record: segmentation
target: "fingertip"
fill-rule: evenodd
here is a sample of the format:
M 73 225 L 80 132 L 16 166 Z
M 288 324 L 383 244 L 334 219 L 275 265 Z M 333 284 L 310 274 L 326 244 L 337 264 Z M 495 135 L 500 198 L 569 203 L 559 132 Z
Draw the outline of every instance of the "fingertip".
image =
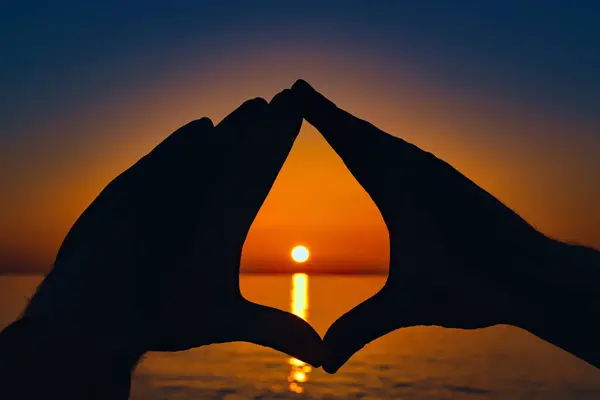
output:
M 321 359 L 314 359 L 312 360 L 302 360 L 305 362 L 315 369 L 322 367 L 324 361 Z
M 334 374 L 340 369 L 338 367 L 330 366 L 332 365 L 323 364 L 323 370 L 329 374 L 333 375 Z
M 323 370 L 329 374 L 335 374 L 339 369 L 343 363 L 341 364 L 335 360 L 334 355 L 323 340 L 323 356 L 324 356 L 322 364 Z
M 291 89 L 287 89 L 287 88 L 283 90 L 275 95 L 272 99 L 270 103 L 270 104 L 274 104 L 272 103 L 276 102 L 290 98 L 292 95 L 293 97 L 292 91 Z
M 290 134 L 294 136 L 298 134 L 302 123 L 302 110 L 295 94 L 289 89 L 285 89 L 276 95 L 271 99 L 270 106 L 275 120 L 279 126 L 287 130 Z
M 257 98 L 250 99 L 246 101 L 236 110 L 230 115 L 236 114 L 240 114 L 245 115 L 251 114 L 261 110 L 265 110 L 268 106 L 268 102 L 264 98 L 260 97 L 255 97 Z
M 269 307 L 248 302 L 242 318 L 240 320 L 244 334 L 243 340 L 272 348 L 283 352 L 316 368 L 322 366 L 324 359 L 323 351 L 324 347 L 322 339 L 316 331 L 304 320 L 293 314 Z
M 257 97 L 246 101 L 242 106 L 243 107 L 263 107 L 268 105 L 268 103 L 264 98 L 260 97 Z
M 263 117 L 268 109 L 268 102 L 263 98 L 257 97 L 252 99 L 248 100 L 243 103 L 236 109 L 224 118 L 217 126 L 217 127 L 226 131 L 231 129 L 235 130 L 243 126 L 247 125 L 248 121 Z
M 196 129 L 200 130 L 211 129 L 215 126 L 214 125 L 211 119 L 207 117 L 204 117 L 197 120 L 195 120 L 187 124 L 189 125 L 186 126 Z
M 351 357 L 372 341 L 392 331 L 397 327 L 395 319 L 390 312 L 392 309 L 384 291 L 382 290 L 345 314 L 333 323 L 326 333 L 323 340 L 325 359 L 322 369 L 331 374 L 337 372 Z
M 337 130 L 341 128 L 341 122 L 339 120 L 344 114 L 337 106 L 304 80 L 300 79 L 294 83 L 291 90 L 295 96 L 296 100 L 300 106 L 304 118 L 320 130 L 328 125 L 332 125 L 337 126 Z
M 213 122 L 210 118 L 206 117 L 204 117 L 200 119 L 200 120 L 202 124 L 211 128 L 215 127 Z
M 348 353 L 347 344 L 348 340 L 341 335 L 335 333 L 341 329 L 336 329 L 334 324 L 325 335 L 323 342 L 324 349 L 323 351 L 324 355 L 323 368 L 327 373 L 332 374 L 336 373 L 339 369 L 351 357 L 346 355 Z M 343 334 L 344 329 L 342 326 L 341 330 Z M 353 350 L 352 354 L 357 350 Z
M 292 91 L 300 93 L 311 93 L 315 92 L 314 88 L 306 81 L 302 79 L 298 79 L 292 86 Z
M 304 332 L 303 336 L 306 338 L 302 344 L 302 338 L 297 338 L 299 343 L 301 343 L 297 353 L 296 357 L 309 364 L 314 368 L 318 368 L 322 366 L 326 360 L 324 349 L 323 340 L 319 335 L 306 321 L 302 320 L 302 326 L 304 326 Z M 298 331 L 302 331 L 301 327 Z
M 269 103 L 271 107 L 277 107 L 275 108 L 285 109 L 289 111 L 294 110 L 297 103 L 295 100 L 296 97 L 290 89 L 284 89 L 284 90 L 276 94 Z
M 313 102 L 319 101 L 319 97 L 314 95 L 318 94 L 315 89 L 304 80 L 298 79 L 292 86 L 291 90 L 296 97 L 299 104 L 301 104 L 302 112 L 304 114 L 312 114 L 306 109 L 310 109 Z M 303 115 L 305 118 L 309 115 Z

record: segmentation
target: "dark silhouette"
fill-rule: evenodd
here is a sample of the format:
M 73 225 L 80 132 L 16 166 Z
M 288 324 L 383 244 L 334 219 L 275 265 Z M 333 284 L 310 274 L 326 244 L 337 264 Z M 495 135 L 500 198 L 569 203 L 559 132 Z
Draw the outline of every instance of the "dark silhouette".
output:
M 337 320 L 326 333 L 324 342 L 331 355 L 323 364 L 325 371 L 333 373 L 357 351 L 371 341 L 395 329 L 417 325 L 437 325 L 446 327 L 472 329 L 499 324 L 509 324 L 525 329 L 600 368 L 600 288 L 600 253 L 589 248 L 565 244 L 544 236 L 511 210 L 445 162 L 409 143 L 388 134 L 338 108 L 304 81 L 298 80 L 292 89 L 302 103 L 304 118 L 318 129 L 342 159 L 353 175 L 369 194 L 381 212 L 389 231 L 391 252 L 389 277 L 382 290 Z
M 239 286 L 239 262 L 246 235 L 281 168 L 301 127 L 302 117 L 289 89 L 276 95 L 269 104 L 261 98 L 247 101 L 215 127 L 208 118 L 197 120 L 179 129 L 133 166 L 109 184 L 74 224 L 59 250 L 53 269 L 40 286 L 21 318 L 0 335 L 0 398 L 116 399 L 128 397 L 131 371 L 146 351 L 178 351 L 213 343 L 245 341 L 271 347 L 319 367 L 322 361 L 322 340 L 308 323 L 291 313 L 252 303 L 242 297 Z
M 118 399 L 128 397 L 132 369 L 147 351 L 178 351 L 213 343 L 247 341 L 277 349 L 333 373 L 367 343 L 395 329 L 416 325 L 435 325 L 469 329 L 505 323 L 521 327 L 595 365 L 600 366 L 599 288 L 600 254 L 592 249 L 560 243 L 543 235 L 509 209 L 442 160 L 339 109 L 303 81 L 277 95 L 269 104 L 261 98 L 248 101 L 214 127 L 206 117 L 180 128 L 135 165 L 111 182 L 75 223 L 59 250 L 54 266 L 19 319 L 0 334 L 0 370 L 2 398 Z M 383 290 L 333 323 L 323 341 L 310 325 L 295 315 L 244 300 L 239 289 L 239 263 L 244 239 L 289 152 L 298 133 L 303 116 L 323 134 L 379 208 L 389 229 L 391 248 L 390 275 Z

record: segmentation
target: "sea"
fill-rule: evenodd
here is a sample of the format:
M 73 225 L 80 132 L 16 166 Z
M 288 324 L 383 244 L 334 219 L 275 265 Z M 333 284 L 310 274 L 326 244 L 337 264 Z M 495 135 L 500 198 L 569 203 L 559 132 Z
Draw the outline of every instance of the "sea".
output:
M 518 328 L 507 326 L 496 327 L 470 331 L 432 327 L 416 327 L 398 330 L 366 346 L 334 375 L 312 368 L 301 361 L 265 347 L 244 343 L 217 344 L 177 353 L 149 353 L 134 372 L 130 399 L 175 399 L 180 400 L 197 399 L 515 399 L 600 399 L 600 370 Z M 322 336 L 337 318 L 379 290 L 385 282 L 384 276 L 312 276 L 305 274 L 285 275 L 241 275 L 241 292 L 249 300 L 292 312 L 310 322 Z M 43 276 L 0 276 L 0 329 L 11 323 L 19 314 Z

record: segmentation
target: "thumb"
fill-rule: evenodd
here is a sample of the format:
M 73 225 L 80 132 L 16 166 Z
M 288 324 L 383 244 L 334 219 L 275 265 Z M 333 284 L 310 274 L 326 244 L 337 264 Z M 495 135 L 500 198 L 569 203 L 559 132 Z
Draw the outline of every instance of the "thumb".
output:
M 357 352 L 369 343 L 382 336 L 401 327 L 402 323 L 395 316 L 393 303 L 389 301 L 385 288 L 337 319 L 328 330 L 323 341 L 328 357 L 323 363 L 323 367 L 326 372 L 333 374 Z
M 241 311 L 241 324 L 240 328 L 241 340 L 264 346 L 269 347 L 299 359 L 317 368 L 321 366 L 323 361 L 323 343 L 321 338 L 311 325 L 302 319 L 288 312 L 250 302 L 246 302 Z

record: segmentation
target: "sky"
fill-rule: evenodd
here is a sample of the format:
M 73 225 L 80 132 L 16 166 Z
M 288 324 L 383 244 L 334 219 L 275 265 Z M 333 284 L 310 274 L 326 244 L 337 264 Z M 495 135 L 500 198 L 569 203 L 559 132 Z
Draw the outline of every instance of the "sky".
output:
M 476 2 L 434 1 L 395 2 L 223 1 L 215 2 L 186 1 L 24 2 L 4 1 L 0 9 L 0 272 L 47 272 L 69 227 L 106 184 L 183 124 L 206 115 L 216 123 L 245 100 L 259 96 L 269 98 L 301 77 L 342 107 L 388 132 L 436 154 L 502 201 L 544 233 L 558 239 L 600 248 L 600 17 L 599 3 L 571 1 L 498 1 Z M 304 122 L 300 136 L 251 229 L 243 249 L 242 271 L 297 270 L 288 253 L 295 244 L 304 244 L 312 250 L 311 260 L 301 267 L 309 271 L 356 272 L 386 272 L 389 255 L 388 233 L 378 209 L 314 128 Z

